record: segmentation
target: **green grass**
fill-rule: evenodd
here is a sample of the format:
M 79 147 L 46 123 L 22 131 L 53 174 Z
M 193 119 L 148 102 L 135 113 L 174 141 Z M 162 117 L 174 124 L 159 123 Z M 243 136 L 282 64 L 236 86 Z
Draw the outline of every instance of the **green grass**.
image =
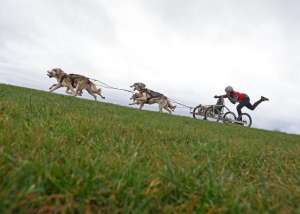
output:
M 23 88 L 4 85 L 0 85 L 0 213 L 53 213 L 94 212 L 105 213 L 159 213 L 199 213 L 203 212 L 214 213 L 266 213 L 300 213 L 300 136 L 200 121 L 190 118 L 133 109 Z

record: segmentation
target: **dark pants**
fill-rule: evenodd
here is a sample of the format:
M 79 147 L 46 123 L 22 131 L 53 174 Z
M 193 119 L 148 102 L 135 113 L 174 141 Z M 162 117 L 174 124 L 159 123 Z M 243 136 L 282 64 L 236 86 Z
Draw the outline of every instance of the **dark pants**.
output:
M 248 109 L 253 110 L 263 101 L 261 99 L 257 101 L 252 105 L 250 102 L 250 99 L 247 95 L 244 100 L 240 103 L 237 106 L 238 117 L 241 118 L 241 109 L 246 106 Z

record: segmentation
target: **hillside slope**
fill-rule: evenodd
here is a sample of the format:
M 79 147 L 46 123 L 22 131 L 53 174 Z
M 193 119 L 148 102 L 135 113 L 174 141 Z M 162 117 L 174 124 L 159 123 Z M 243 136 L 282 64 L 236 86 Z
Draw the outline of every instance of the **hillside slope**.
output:
M 300 136 L 200 121 L 189 118 L 133 109 L 23 88 L 4 85 L 0 85 L 0 212 L 69 212 L 78 211 L 106 213 L 125 212 L 146 213 L 150 212 L 179 213 L 201 212 L 222 213 L 226 212 L 235 213 L 244 212 L 248 213 L 270 211 L 287 213 L 300 212 Z

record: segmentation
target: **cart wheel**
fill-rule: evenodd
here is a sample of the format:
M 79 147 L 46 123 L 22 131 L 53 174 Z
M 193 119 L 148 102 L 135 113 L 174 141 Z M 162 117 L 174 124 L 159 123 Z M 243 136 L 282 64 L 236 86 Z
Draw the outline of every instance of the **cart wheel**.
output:
M 221 118 L 221 112 L 217 109 L 212 106 L 210 106 L 210 108 L 209 106 L 205 112 L 205 116 L 204 118 L 209 121 L 216 122 L 218 122 Z
M 242 113 L 241 115 L 242 117 L 242 121 L 244 126 L 247 127 L 251 127 L 252 123 L 252 119 L 250 115 L 246 113 Z
M 202 119 L 204 115 L 202 114 L 201 113 L 202 105 L 198 105 L 200 106 L 196 106 L 193 110 L 192 115 L 193 113 L 193 118 L 196 119 Z
M 223 117 L 223 122 L 228 124 L 229 123 L 234 123 L 236 120 L 236 115 L 232 112 L 228 111 L 230 112 L 226 112 Z

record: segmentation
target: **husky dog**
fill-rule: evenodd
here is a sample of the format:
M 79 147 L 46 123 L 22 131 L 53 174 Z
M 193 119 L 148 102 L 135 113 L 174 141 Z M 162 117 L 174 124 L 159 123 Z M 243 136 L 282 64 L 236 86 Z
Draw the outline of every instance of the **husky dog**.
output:
M 52 85 L 49 89 L 51 93 L 52 92 L 62 87 L 66 87 L 66 93 L 71 94 L 74 96 L 81 96 L 84 89 L 97 100 L 97 95 L 104 99 L 106 98 L 101 94 L 101 88 L 97 89 L 96 85 L 92 82 L 91 83 L 90 79 L 84 76 L 76 74 L 69 74 L 65 73 L 62 69 L 58 68 L 55 68 L 50 71 L 46 71 L 49 78 L 55 78 L 57 81 L 57 83 Z
M 159 110 L 161 113 L 163 109 L 167 110 L 170 113 L 175 110 L 176 106 L 172 105 L 168 98 L 162 94 L 151 90 L 146 88 L 146 85 L 143 83 L 136 83 L 131 86 L 137 93 L 133 94 L 133 95 L 130 99 L 134 101 L 129 105 L 140 105 L 139 109 L 141 110 L 143 108 L 144 104 L 155 104 L 155 103 L 159 104 Z

